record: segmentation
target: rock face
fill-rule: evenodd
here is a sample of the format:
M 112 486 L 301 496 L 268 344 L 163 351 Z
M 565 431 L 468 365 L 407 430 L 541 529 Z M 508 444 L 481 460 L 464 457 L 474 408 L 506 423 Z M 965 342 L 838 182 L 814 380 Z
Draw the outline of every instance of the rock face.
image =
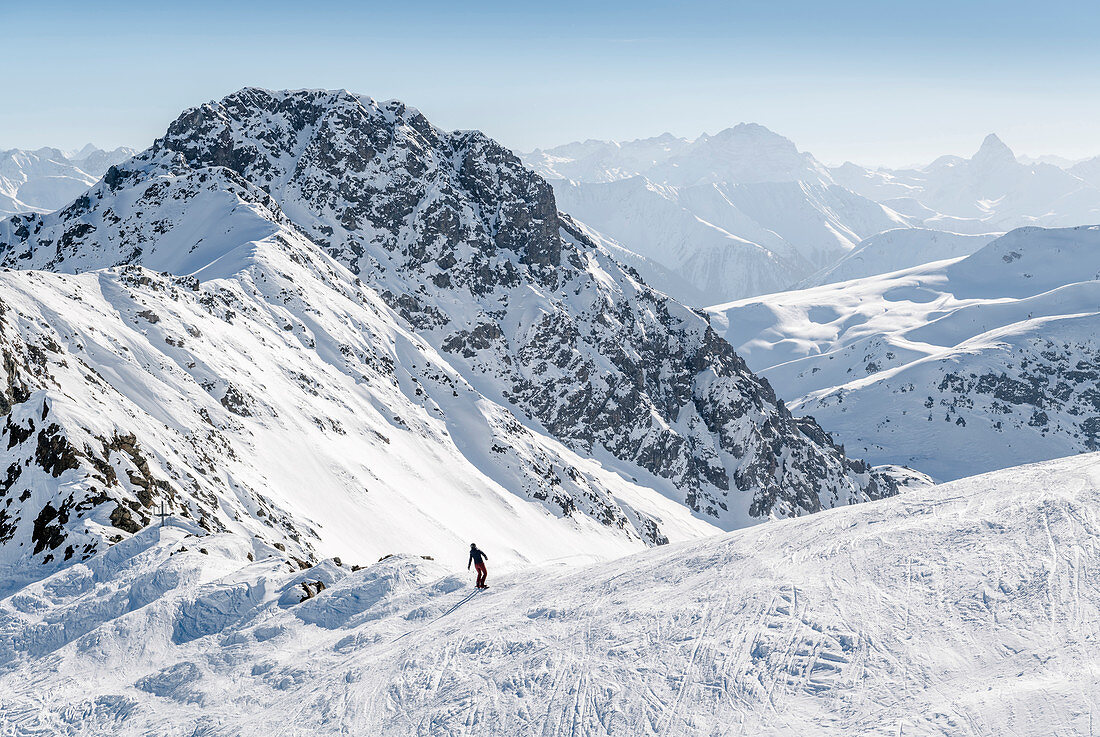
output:
M 545 450 L 556 442 L 663 493 L 723 528 L 737 527 L 767 515 L 791 516 L 888 495 L 916 477 L 897 470 L 874 470 L 845 456 L 811 420 L 796 420 L 701 315 L 650 289 L 557 209 L 552 188 L 508 151 L 478 132 L 447 133 L 432 126 L 419 112 L 398 102 L 381 103 L 345 92 L 245 90 L 185 112 L 148 151 L 108 171 L 101 183 L 57 214 L 16 216 L 0 224 L 0 257 L 5 266 L 72 273 L 130 264 L 173 274 L 194 286 L 198 305 L 228 323 L 265 316 L 296 338 L 296 347 L 339 367 L 344 377 L 370 367 L 403 387 L 401 401 L 424 405 L 448 421 L 471 411 L 469 402 L 494 403 L 500 410 L 478 410 L 492 452 L 511 458 L 509 482 L 563 515 L 580 514 L 654 544 L 666 539 L 661 522 L 640 506 L 626 507 L 594 472 Z M 237 424 L 275 416 L 246 360 L 235 374 L 193 378 Z M 143 330 L 171 332 L 157 305 L 163 298 L 151 296 L 133 311 Z M 414 348 L 398 355 L 377 346 L 396 330 Z M 338 340 L 317 325 L 355 320 Z M 369 320 L 387 326 L 369 330 L 355 322 Z M 184 326 L 171 340 L 192 342 Z M 273 316 L 288 305 L 294 305 L 286 319 Z M 163 278 L 142 270 L 138 280 Z M 515 484 L 532 473 L 541 479 Z

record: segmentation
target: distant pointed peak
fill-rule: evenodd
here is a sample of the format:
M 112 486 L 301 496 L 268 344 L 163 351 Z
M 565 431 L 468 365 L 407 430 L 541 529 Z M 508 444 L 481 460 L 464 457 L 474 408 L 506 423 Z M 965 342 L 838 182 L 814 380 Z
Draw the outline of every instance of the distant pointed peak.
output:
M 1015 155 L 1007 145 L 994 133 L 991 133 L 985 137 L 981 146 L 972 158 L 972 160 L 991 161 L 998 161 L 1002 160 L 1016 162 Z

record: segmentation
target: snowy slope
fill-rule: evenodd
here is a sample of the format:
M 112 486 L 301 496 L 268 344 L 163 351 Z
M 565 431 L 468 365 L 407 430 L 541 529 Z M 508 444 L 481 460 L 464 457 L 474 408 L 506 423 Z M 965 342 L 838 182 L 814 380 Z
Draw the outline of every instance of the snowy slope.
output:
M 23 212 L 48 212 L 66 205 L 101 177 L 108 167 L 132 156 L 137 151 L 127 148 L 119 148 L 112 151 L 103 151 L 89 144 L 79 151 L 66 153 L 54 148 L 44 148 L 33 151 L 14 149 L 0 152 L 0 216 Z
M 997 237 L 998 233 L 969 235 L 919 228 L 899 228 L 883 231 L 865 239 L 838 261 L 795 285 L 798 289 L 846 281 L 896 271 L 930 262 L 970 255 Z
M 1021 228 L 997 239 L 969 257 L 932 263 L 880 276 L 711 307 L 715 324 L 754 368 L 765 375 L 798 412 L 813 415 L 851 452 L 874 459 L 892 458 L 944 479 L 1100 448 L 1100 226 L 1063 229 Z
M 7 505 L 0 512 L 0 564 L 14 564 L 31 555 L 55 566 L 86 555 L 149 524 L 161 508 L 187 516 L 210 530 L 233 530 L 311 561 L 318 554 L 369 558 L 410 548 L 434 555 L 475 538 L 497 545 L 501 561 L 558 558 L 561 545 L 599 557 L 613 556 L 665 538 L 694 537 L 716 529 L 691 517 L 687 509 L 573 454 L 551 438 L 525 430 L 504 406 L 484 400 L 430 347 L 403 328 L 381 300 L 313 246 L 280 230 L 225 254 L 235 269 L 224 278 L 171 277 L 134 266 L 72 275 L 14 271 L 0 275 L 5 363 L 21 367 L 10 378 L 12 411 L 4 428 Z
M 525 429 L 505 406 L 485 400 L 435 350 L 409 332 L 379 297 L 263 205 L 263 194 L 217 170 L 176 177 L 160 175 L 153 184 L 104 196 L 122 232 L 141 231 L 139 214 L 157 224 L 158 238 L 142 253 L 145 262 L 176 278 L 133 266 L 73 275 L 28 272 L 5 273 L 0 297 L 8 307 L 5 352 L 14 367 L 9 400 L 23 415 L 47 401 L 60 446 L 73 448 L 66 468 L 35 468 L 8 478 L 5 495 L 14 498 L 26 487 L 37 492 L 2 513 L 6 562 L 34 552 L 57 562 L 148 524 L 162 501 L 215 529 L 244 530 L 310 559 L 316 551 L 371 556 L 411 548 L 433 552 L 462 544 L 467 536 L 496 541 L 505 560 L 556 557 L 559 544 L 603 557 L 679 535 L 696 536 L 714 528 L 691 519 L 685 508 L 579 458 L 545 435 Z M 33 415 L 7 430 L 9 456 L 34 458 L 46 418 Z M 117 436 L 151 459 L 154 488 L 145 491 L 129 477 Z M 89 246 L 71 255 L 73 270 L 118 257 Z M 104 463 L 120 466 L 112 489 L 94 476 Z M 76 510 L 69 528 L 43 509 Z M 82 529 L 81 506 L 99 520 L 90 530 Z M 133 236 L 116 244 L 124 253 L 143 241 Z M 132 522 L 111 517 L 124 506 Z M 151 190 L 165 197 L 153 208 Z
M 0 718 L 11 734 L 216 735 L 314 734 L 427 735 L 873 735 L 986 735 L 1088 734 L 1098 706 L 1100 591 L 1096 509 L 1100 502 L 1100 455 L 1093 454 L 991 474 L 868 504 L 780 522 L 580 568 L 532 568 L 492 579 L 493 589 L 473 596 L 459 556 L 443 562 L 402 555 L 354 571 L 327 561 L 302 572 L 237 535 L 154 527 L 94 558 L 31 584 L 8 586 L 0 595 Z
M 147 525 L 162 502 L 210 528 L 262 535 L 306 560 L 341 549 L 372 556 L 384 551 L 448 547 L 482 529 L 514 560 L 545 560 L 553 539 L 598 558 L 639 547 L 890 495 L 916 476 L 897 469 L 873 469 L 840 453 L 813 422 L 794 418 L 700 315 L 649 289 L 557 209 L 549 186 L 479 132 L 440 132 L 413 109 L 340 92 L 248 90 L 185 112 L 150 150 L 108 171 L 102 182 L 57 213 L 14 216 L 0 224 L 0 255 L 7 267 L 57 272 L 18 271 L 4 276 L 15 309 L 6 313 L 5 401 L 10 408 L 8 509 L 0 511 L 10 561 L 30 556 L 59 566 Z
M 1070 173 L 1100 188 L 1100 156 L 1079 162 L 1068 168 Z
M 634 252 L 625 246 L 579 221 L 570 218 L 572 226 L 584 237 L 608 251 L 619 264 L 630 268 L 637 272 L 639 280 L 643 279 L 640 273 L 645 272 L 644 282 L 650 287 L 689 305 L 706 303 L 707 299 L 704 293 L 682 276 L 653 260 Z
M 687 288 L 674 284 L 668 294 L 685 303 L 699 305 L 711 304 L 742 295 L 779 291 L 793 282 L 809 268 L 781 237 L 759 225 L 731 205 L 721 212 L 725 226 L 705 219 L 683 202 L 684 192 L 678 188 L 656 184 L 641 176 L 605 184 L 555 183 L 555 195 L 560 207 L 603 236 L 624 244 L 656 266 L 676 276 Z M 648 283 L 659 284 L 664 280 L 659 272 L 645 264 L 636 266 Z M 757 240 L 749 240 L 733 233 L 738 232 Z

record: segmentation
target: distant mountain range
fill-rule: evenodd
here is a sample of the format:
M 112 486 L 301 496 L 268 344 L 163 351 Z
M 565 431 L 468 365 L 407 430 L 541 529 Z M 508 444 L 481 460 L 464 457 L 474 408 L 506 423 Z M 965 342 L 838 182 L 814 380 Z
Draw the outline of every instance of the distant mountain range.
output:
M 746 295 L 778 291 L 840 259 L 866 237 L 888 229 L 907 226 L 909 221 L 887 208 L 835 185 L 827 169 L 808 154 L 799 152 L 792 142 L 758 125 L 743 124 L 693 141 L 665 136 L 622 144 L 592 141 L 524 155 L 525 163 L 552 182 L 561 208 L 644 261 L 660 266 L 666 273 L 637 264 L 644 277 L 656 287 L 692 304 L 704 305 Z
M 1060 227 L 1100 221 L 1100 187 L 1078 174 L 1047 163 L 1022 164 L 996 135 L 990 134 L 971 158 L 944 156 L 920 170 L 870 170 L 849 163 L 831 170 L 834 179 L 846 188 L 882 203 L 909 217 L 914 225 L 963 233 L 989 233 L 1029 225 Z M 1073 167 L 1083 174 L 1085 163 Z
M 997 136 L 989 135 L 972 158 L 945 156 L 922 168 L 907 170 L 870 169 L 849 163 L 829 169 L 788 140 L 759 125 L 742 124 L 692 141 L 667 135 L 630 142 L 588 141 L 524 154 L 524 162 L 552 182 L 562 208 L 629 254 L 623 254 L 653 285 L 697 307 L 786 289 L 793 286 L 893 271 L 940 258 L 969 254 L 1006 230 L 1027 225 L 1067 226 L 1100 221 L 1100 158 L 1074 163 L 1069 170 L 1044 162 L 1022 163 Z M 912 234 L 883 234 L 912 228 Z
M 90 144 L 75 152 L 64 152 L 55 148 L 43 148 L 33 151 L 14 149 L 0 152 L 0 216 L 23 212 L 49 212 L 64 206 L 98 180 L 110 165 L 119 163 L 136 153 L 135 149 L 121 148 L 106 152 Z

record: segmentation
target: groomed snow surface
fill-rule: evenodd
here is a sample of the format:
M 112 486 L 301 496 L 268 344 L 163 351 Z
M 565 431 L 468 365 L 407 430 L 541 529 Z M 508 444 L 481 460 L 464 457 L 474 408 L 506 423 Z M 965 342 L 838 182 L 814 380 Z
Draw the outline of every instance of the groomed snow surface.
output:
M 875 502 L 655 549 L 587 567 L 543 566 L 489 579 L 493 589 L 472 595 L 462 548 L 445 561 L 399 556 L 353 571 L 326 561 L 305 572 L 254 547 L 247 537 L 171 527 L 147 529 L 96 557 L 20 589 L 4 591 L 0 604 L 0 719 L 6 734 L 219 735 L 322 734 L 393 735 L 1090 735 L 1100 692 L 1100 575 L 1097 511 L 1100 505 L 1100 454 L 1090 454 L 976 477 Z M 327 586 L 305 602 L 307 582 Z

